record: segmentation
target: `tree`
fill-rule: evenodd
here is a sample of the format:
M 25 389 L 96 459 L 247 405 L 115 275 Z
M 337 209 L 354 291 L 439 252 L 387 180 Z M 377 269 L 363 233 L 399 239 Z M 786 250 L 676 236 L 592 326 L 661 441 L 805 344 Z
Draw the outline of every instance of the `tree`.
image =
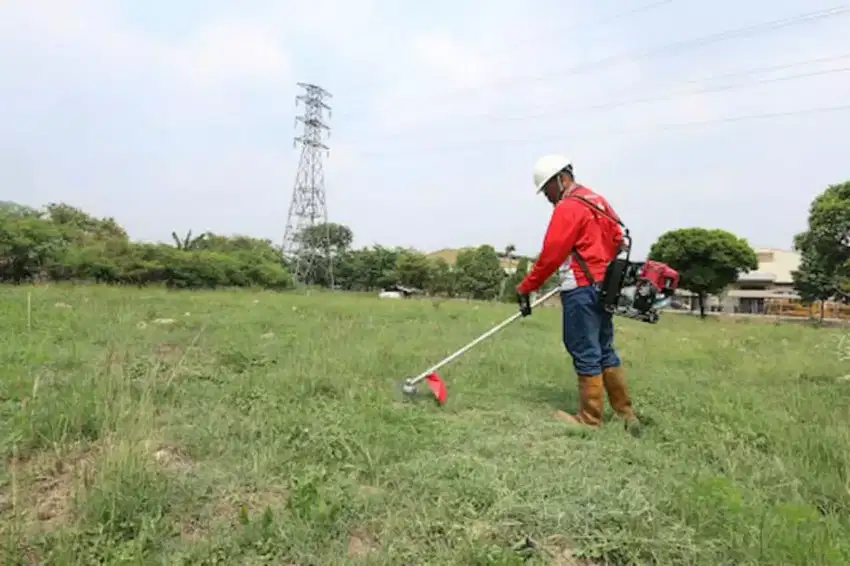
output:
M 457 254 L 456 267 L 459 274 L 458 287 L 460 292 L 474 299 L 492 300 L 498 296 L 501 283 L 505 275 L 500 263 L 496 250 L 491 245 L 482 245 L 477 248 L 463 250 Z
M 705 300 L 707 295 L 720 293 L 729 285 L 735 282 L 741 272 L 745 273 L 758 267 L 758 260 L 755 252 L 745 239 L 739 238 L 729 232 L 717 229 L 689 228 L 670 231 L 662 235 L 652 246 L 649 253 L 649 259 L 665 263 L 680 273 L 680 286 L 696 294 L 699 302 L 700 316 L 705 318 Z
M 70 281 L 88 280 L 100 283 L 141 285 L 160 284 L 174 288 L 204 288 L 257 286 L 269 289 L 285 289 L 292 286 L 291 276 L 280 264 L 279 256 L 268 241 L 241 236 L 227 237 L 208 233 L 199 238 L 191 238 L 191 231 L 184 240 L 173 236 L 181 249 L 168 245 L 132 242 L 123 228 L 112 218 L 100 219 L 67 204 L 50 204 L 42 210 L 34 210 L 8 203 L 0 203 L 0 281 L 16 283 L 39 280 Z
M 372 248 L 365 248 L 357 250 L 349 250 L 339 256 L 334 262 L 335 278 L 340 287 L 347 290 L 366 291 L 380 289 L 398 282 L 397 262 L 402 250 L 377 245 Z
M 18 216 L 12 213 L 0 214 L 0 281 L 10 281 L 16 284 L 36 278 L 58 258 L 62 255 L 66 245 L 59 228 L 46 219 L 29 215 Z
M 174 230 L 171 235 L 177 249 L 186 251 L 200 248 L 200 244 L 208 234 L 202 234 L 194 238 L 192 236 L 192 230 L 189 230 L 186 234 L 184 238 L 180 238 Z
M 328 223 L 321 223 L 306 227 L 299 232 L 295 237 L 301 248 L 315 252 L 321 252 L 326 255 L 329 252 L 336 254 L 342 253 L 350 247 L 353 241 L 353 233 L 349 227 L 336 223 L 330 222 Z
M 338 263 L 339 258 L 348 250 L 353 240 L 353 232 L 346 226 L 331 222 L 317 224 L 303 228 L 295 237 L 299 250 L 295 258 L 285 258 L 289 261 L 311 266 L 309 272 L 304 274 L 305 284 L 327 286 L 331 285 L 331 274 L 329 267 Z
M 395 275 L 399 284 L 420 289 L 426 289 L 430 283 L 430 279 L 432 274 L 431 265 L 427 257 L 423 254 L 414 250 L 404 250 L 397 256 L 395 266 Z
M 55 226 L 59 227 L 70 241 L 81 243 L 89 243 L 93 241 L 118 240 L 128 240 L 128 236 L 125 230 L 112 218 L 97 218 L 92 216 L 80 209 L 64 203 L 50 203 L 45 208 L 46 216 Z
M 838 290 L 836 286 L 836 279 L 828 270 L 825 263 L 816 251 L 811 250 L 801 252 L 801 261 L 799 269 L 791 272 L 794 288 L 798 293 L 803 304 L 809 305 L 820 302 L 820 319 L 823 320 L 825 308 L 824 302 L 834 296 Z
M 429 279 L 428 292 L 433 295 L 445 295 L 451 297 L 455 297 L 457 290 L 458 272 L 449 265 L 443 257 L 436 257 L 429 261 L 431 274 Z
M 516 275 L 520 281 L 528 274 L 529 266 L 529 259 L 523 256 L 518 262 L 516 270 Z
M 821 301 L 821 319 L 824 314 L 824 302 L 837 294 L 846 297 L 845 291 L 850 280 L 850 181 L 829 186 L 813 200 L 809 208 L 808 229 L 794 237 L 794 248 L 801 253 L 801 263 L 798 270 L 792 273 L 795 288 L 804 304 L 812 304 L 817 301 Z
M 264 261 L 279 263 L 281 255 L 279 249 L 270 240 L 241 235 L 226 236 L 207 232 L 197 239 L 192 247 L 199 250 L 214 251 L 230 254 L 251 254 L 260 258 Z
M 24 216 L 36 217 L 41 218 L 43 213 L 31 207 L 11 201 L 0 201 L 0 215 L 6 214 L 17 217 Z
M 837 271 L 844 268 L 850 257 L 850 181 L 844 183 L 828 186 L 810 205 L 807 231 L 795 238 L 795 243 L 799 243 L 804 250 L 815 250 L 820 256 L 825 268 Z
M 518 261 L 515 272 L 508 276 L 503 286 L 503 292 L 501 296 L 502 301 L 507 302 L 515 302 L 516 300 L 515 289 L 528 273 L 529 263 L 529 259 L 525 257 L 521 257 Z

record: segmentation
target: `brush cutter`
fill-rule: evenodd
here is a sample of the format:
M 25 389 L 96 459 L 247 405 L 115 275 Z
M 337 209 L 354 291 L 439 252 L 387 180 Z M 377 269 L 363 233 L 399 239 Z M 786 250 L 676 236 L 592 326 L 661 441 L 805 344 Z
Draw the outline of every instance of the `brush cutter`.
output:
M 594 215 L 601 214 L 618 224 L 623 230 L 623 237 L 616 258 L 608 264 L 603 280 L 596 282 L 582 256 L 574 249 L 575 258 L 590 283 L 598 286 L 599 296 L 599 306 L 609 313 L 651 323 L 657 322 L 659 318 L 658 312 L 669 304 L 679 281 L 679 274 L 667 265 L 656 261 L 634 262 L 630 260 L 632 240 L 628 229 L 619 218 L 611 215 L 583 197 L 577 195 L 573 197 L 590 207 Z M 405 395 L 416 395 L 418 383 L 425 380 L 440 404 L 445 402 L 447 394 L 445 384 L 435 371 L 459 357 L 479 343 L 500 331 L 523 315 L 522 310 L 495 326 L 463 347 L 420 374 L 405 380 L 401 389 Z M 535 307 L 558 293 L 561 289 L 557 287 L 536 300 L 530 307 Z M 521 308 L 526 311 L 530 306 L 526 302 Z
M 625 259 L 618 258 L 610 264 L 600 288 L 600 306 L 610 314 L 655 324 L 659 319 L 659 311 L 668 306 L 677 287 L 679 276 L 677 272 L 665 264 L 653 261 L 639 262 L 630 262 L 627 255 Z M 473 347 L 501 330 L 522 316 L 522 312 L 518 312 L 492 328 L 463 347 L 415 377 L 408 378 L 403 382 L 402 390 L 405 395 L 416 395 L 418 382 L 425 381 L 440 404 L 445 402 L 447 394 L 445 384 L 435 371 L 464 354 Z M 556 287 L 533 302 L 530 306 L 535 307 L 558 293 L 561 289 Z
M 405 395 L 416 395 L 419 382 L 425 380 L 438 402 L 442 404 L 446 402 L 447 393 L 445 384 L 435 371 L 461 356 L 476 345 L 503 329 L 522 316 L 522 313 L 518 312 L 492 328 L 455 352 L 440 361 L 417 376 L 405 379 L 402 390 Z M 531 304 L 532 308 L 541 304 L 559 292 L 561 290 L 556 287 L 539 298 Z

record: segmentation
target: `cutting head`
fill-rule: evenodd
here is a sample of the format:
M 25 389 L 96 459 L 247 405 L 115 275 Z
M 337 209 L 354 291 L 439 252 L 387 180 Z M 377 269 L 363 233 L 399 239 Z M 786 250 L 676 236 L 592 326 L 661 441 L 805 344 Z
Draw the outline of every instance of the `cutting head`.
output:
M 410 384 L 406 380 L 402 387 L 402 392 L 406 395 L 415 395 L 418 389 L 415 384 Z
M 430 373 L 423 378 L 439 404 L 444 404 L 447 398 L 447 390 L 445 384 L 436 373 Z M 404 395 L 412 397 L 418 394 L 418 383 L 412 378 L 408 378 L 403 383 L 401 389 Z

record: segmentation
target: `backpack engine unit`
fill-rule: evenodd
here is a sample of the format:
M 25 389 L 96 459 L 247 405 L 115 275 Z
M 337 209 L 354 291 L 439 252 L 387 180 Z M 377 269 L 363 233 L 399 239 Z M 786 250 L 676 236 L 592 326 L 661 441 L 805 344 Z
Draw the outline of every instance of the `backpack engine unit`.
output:
M 659 311 L 669 305 L 679 282 L 679 273 L 662 262 L 648 260 L 644 262 L 633 262 L 630 258 L 632 241 L 628 230 L 619 218 L 612 216 L 582 197 L 571 197 L 585 202 L 594 212 L 598 212 L 616 222 L 623 230 L 623 240 L 617 257 L 609 263 L 603 279 L 599 285 L 599 299 L 600 307 L 613 314 L 649 323 L 656 323 L 659 319 Z M 574 250 L 575 257 L 588 280 L 595 283 L 583 258 Z
M 650 323 L 656 323 L 659 318 L 659 311 L 670 304 L 673 295 L 678 285 L 679 274 L 664 263 L 649 260 L 643 263 L 630 263 L 631 274 L 624 282 L 624 286 L 621 290 L 617 304 L 611 311 L 617 314 Z

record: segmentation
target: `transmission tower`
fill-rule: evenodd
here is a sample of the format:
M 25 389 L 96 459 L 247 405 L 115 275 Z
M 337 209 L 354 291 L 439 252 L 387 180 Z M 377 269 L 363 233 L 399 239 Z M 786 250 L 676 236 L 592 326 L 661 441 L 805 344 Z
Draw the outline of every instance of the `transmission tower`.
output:
M 296 96 L 296 108 L 303 103 L 304 113 L 295 119 L 304 125 L 302 134 L 294 138 L 294 146 L 301 145 L 301 152 L 285 230 L 282 249 L 284 258 L 288 263 L 294 279 L 299 283 L 313 281 L 320 261 L 314 249 L 307 254 L 297 236 L 307 229 L 323 223 L 327 227 L 328 218 L 324 180 L 323 153 L 328 154 L 329 148 L 323 141 L 323 135 L 331 129 L 322 121 L 325 109 L 330 117 L 331 107 L 324 101 L 332 95 L 317 85 L 299 82 L 298 86 L 303 89 L 305 93 Z M 311 242 L 312 246 L 322 249 L 326 252 L 327 269 L 330 286 L 334 286 L 333 265 L 330 246 L 330 235 L 328 230 L 323 234 L 314 234 L 325 241 Z

